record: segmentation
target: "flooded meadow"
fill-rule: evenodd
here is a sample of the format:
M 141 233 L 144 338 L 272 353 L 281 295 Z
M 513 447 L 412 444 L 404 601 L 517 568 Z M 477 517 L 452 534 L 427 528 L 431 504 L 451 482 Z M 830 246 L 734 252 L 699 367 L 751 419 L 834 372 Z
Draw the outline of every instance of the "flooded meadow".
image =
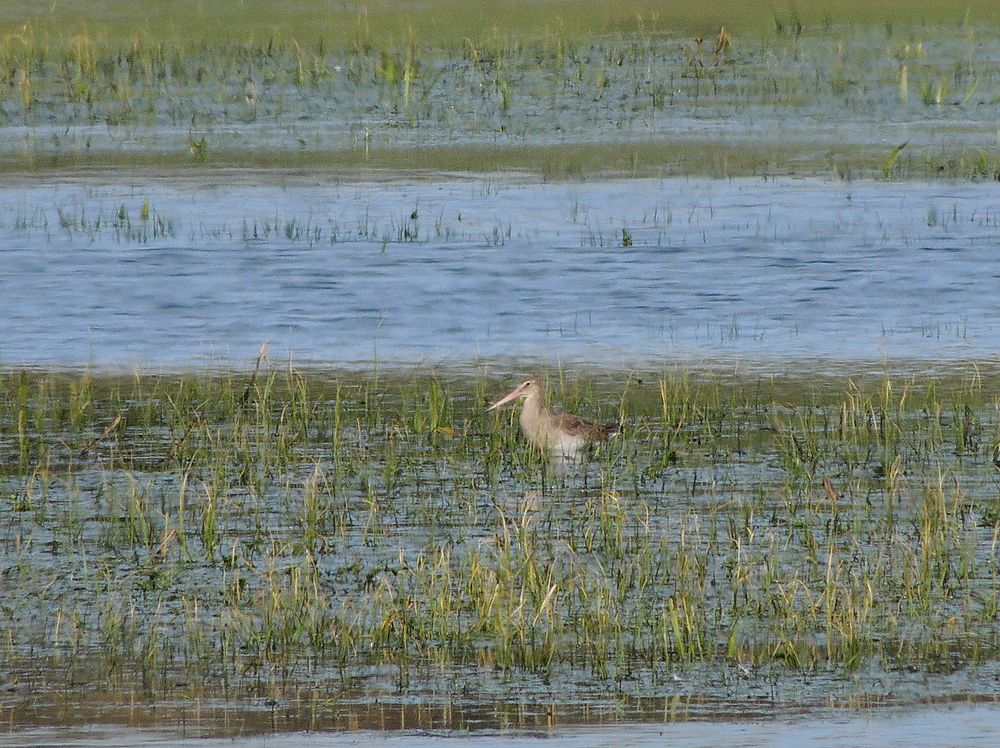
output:
M 83 6 L 67 0 L 63 20 L 38 12 L 0 40 L 0 583 L 0 744 L 161 743 L 264 739 L 279 744 L 451 739 L 708 744 L 881 743 L 951 740 L 991 746 L 1000 727 L 1000 325 L 996 318 L 1000 159 L 1000 54 L 989 9 L 854 23 L 783 7 L 722 22 L 705 9 L 686 26 L 667 8 L 623 19 L 600 10 L 566 23 L 559 2 L 532 4 L 538 28 L 444 26 L 445 0 L 401 26 L 377 3 L 327 34 L 271 27 L 263 4 L 248 2 L 245 22 L 219 38 L 147 25 L 123 36 L 110 10 L 98 26 L 58 32 Z M 601 422 L 620 421 L 622 432 L 578 461 L 553 461 L 518 434 L 517 409 L 485 410 L 528 374 L 538 376 L 555 407 Z
M 780 715 L 789 711 L 995 698 L 998 679 L 997 373 L 987 368 L 961 368 L 946 375 L 790 375 L 733 370 L 546 372 L 551 397 L 569 410 L 626 423 L 625 432 L 583 464 L 555 465 L 520 441 L 510 417 L 484 411 L 515 375 L 501 370 L 441 374 L 314 371 L 264 363 L 255 372 L 173 375 L 7 372 L 3 388 L 5 721 L 15 728 L 73 719 L 178 725 L 205 735 L 277 729 L 381 728 L 542 730 L 565 723 Z
M 843 18 L 793 5 L 738 3 L 682 9 L 667 1 L 624 12 L 617 4 L 495 3 L 495 18 L 475 19 L 476 7 L 452 14 L 446 0 L 425 4 L 440 16 L 421 25 L 418 7 L 409 18 L 378 18 L 377 9 L 364 7 L 321 24 L 300 26 L 307 12 L 283 13 L 262 31 L 249 17 L 214 35 L 180 17 L 169 26 L 133 25 L 118 35 L 80 20 L 70 32 L 49 26 L 68 23 L 77 0 L 60 0 L 62 15 L 31 21 L 27 11 L 0 41 L 0 65 L 6 85 L 0 98 L 0 166 L 6 172 L 117 166 L 158 170 L 166 166 L 328 168 L 492 172 L 526 171 L 550 178 L 585 176 L 766 176 L 791 173 L 849 179 L 862 177 L 992 179 L 1000 167 L 996 116 L 1000 91 L 1000 58 L 991 23 L 1000 22 L 995 5 L 981 1 L 950 13 L 934 5 L 887 7 L 879 23 L 857 23 L 869 10 L 857 1 Z M 246 12 L 275 13 L 270 4 L 250 0 Z M 504 26 L 496 19 L 512 10 L 523 18 Z

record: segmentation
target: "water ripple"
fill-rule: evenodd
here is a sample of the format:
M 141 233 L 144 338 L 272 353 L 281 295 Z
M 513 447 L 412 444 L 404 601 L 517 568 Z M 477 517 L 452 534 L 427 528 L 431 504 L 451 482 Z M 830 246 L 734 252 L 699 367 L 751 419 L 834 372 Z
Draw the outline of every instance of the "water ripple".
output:
M 1000 348 L 1000 324 L 996 320 L 995 221 L 995 194 L 989 186 L 964 183 L 943 194 L 940 185 L 839 183 L 816 180 L 621 180 L 541 184 L 512 179 L 471 190 L 467 178 L 423 183 L 342 184 L 288 174 L 273 182 L 158 180 L 111 175 L 105 183 L 93 177 L 0 186 L 0 360 L 3 364 L 186 366 L 210 359 L 250 362 L 264 340 L 276 351 L 300 360 L 348 362 L 378 358 L 405 362 L 515 356 L 618 362 L 644 359 L 717 357 L 941 358 L 991 356 Z M 136 218 L 144 201 L 170 220 L 171 233 L 154 236 L 148 224 L 115 225 L 122 208 Z M 92 217 L 57 230 L 59 214 Z

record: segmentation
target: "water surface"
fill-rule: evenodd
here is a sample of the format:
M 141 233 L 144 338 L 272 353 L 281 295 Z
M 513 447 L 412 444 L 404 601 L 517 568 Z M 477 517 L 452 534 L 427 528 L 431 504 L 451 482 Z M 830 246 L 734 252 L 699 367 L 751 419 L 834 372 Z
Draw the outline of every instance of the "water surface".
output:
M 246 738 L 207 739 L 202 737 L 187 737 L 168 730 L 138 730 L 110 725 L 96 725 L 75 729 L 34 729 L 0 737 L 0 745 L 35 746 L 58 744 L 80 748 L 117 742 L 137 746 L 194 746 L 201 748 L 220 746 L 363 746 L 379 745 L 434 746 L 494 745 L 532 748 L 539 745 L 573 748 L 585 746 L 645 745 L 706 746 L 730 745 L 792 748 L 800 745 L 835 746 L 949 746 L 993 746 L 1000 726 L 1000 711 L 994 706 L 959 703 L 924 707 L 918 711 L 911 709 L 813 715 L 749 721 L 733 720 L 674 722 L 559 728 L 538 735 L 490 733 L 472 735 L 448 731 L 439 733 L 420 731 L 382 732 L 370 730 L 342 732 L 296 732 Z
M 996 317 L 998 207 L 995 188 L 987 184 L 855 183 L 814 179 L 637 179 L 547 183 L 513 177 L 454 175 L 432 179 L 345 181 L 337 175 L 239 171 L 158 177 L 116 172 L 5 181 L 0 187 L 0 361 L 7 365 L 184 367 L 203 363 L 251 362 L 264 341 L 273 354 L 301 361 L 461 363 L 480 358 L 533 357 L 604 363 L 711 358 L 949 359 L 990 356 L 1000 345 L 1000 324 Z

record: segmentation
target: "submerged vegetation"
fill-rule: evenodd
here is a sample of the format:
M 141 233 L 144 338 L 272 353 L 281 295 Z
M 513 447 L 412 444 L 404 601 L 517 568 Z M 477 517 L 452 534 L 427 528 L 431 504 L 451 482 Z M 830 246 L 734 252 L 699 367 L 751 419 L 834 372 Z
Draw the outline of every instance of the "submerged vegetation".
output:
M 410 700 L 455 710 L 451 723 L 473 724 L 466 710 L 486 706 L 494 721 L 558 720 L 586 702 L 596 715 L 634 713 L 643 698 L 657 701 L 750 698 L 813 704 L 905 702 L 932 696 L 994 697 L 1000 658 L 998 560 L 1000 419 L 996 373 L 969 366 L 934 376 L 817 374 L 781 379 L 751 372 L 678 369 L 623 375 L 557 370 L 544 372 L 553 400 L 574 411 L 624 420 L 627 430 L 585 465 L 554 466 L 520 441 L 512 418 L 483 410 L 514 376 L 500 372 L 333 372 L 264 364 L 250 373 L 135 375 L 4 371 L 0 384 L 0 609 L 5 688 L 0 715 L 9 724 L 43 721 L 83 692 L 97 694 L 95 712 L 138 699 L 168 705 L 221 702 L 236 711 L 262 701 L 282 719 L 319 727 L 370 713 L 371 701 L 401 711 Z
M 518 4 L 508 24 L 500 7 L 451 13 L 449 3 L 424 3 L 403 21 L 379 3 L 316 19 L 304 10 L 287 18 L 269 4 L 251 3 L 230 28 L 195 20 L 207 10 L 176 18 L 164 8 L 143 24 L 123 23 L 125 11 L 85 22 L 94 9 L 63 1 L 44 14 L 14 3 L 3 12 L 12 20 L 0 41 L 2 168 L 9 170 L 95 166 L 227 165 L 454 169 L 477 171 L 518 168 L 558 177 L 592 173 L 751 175 L 798 173 L 880 178 L 933 177 L 992 179 L 1000 172 L 993 121 L 1000 90 L 1000 69 L 991 45 L 995 6 L 970 6 L 962 13 L 879 4 L 877 23 L 861 24 L 870 4 L 844 3 L 843 16 L 776 6 L 716 3 L 694 14 L 682 3 L 622 12 L 618 3 L 564 4 L 556 2 Z M 905 152 L 891 151 L 895 144 L 909 140 Z

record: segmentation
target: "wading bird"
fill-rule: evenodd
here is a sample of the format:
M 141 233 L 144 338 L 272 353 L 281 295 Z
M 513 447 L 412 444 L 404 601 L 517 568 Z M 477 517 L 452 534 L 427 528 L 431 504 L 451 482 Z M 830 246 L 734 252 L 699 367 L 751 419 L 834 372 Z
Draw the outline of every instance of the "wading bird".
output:
M 524 399 L 519 419 L 521 432 L 530 444 L 559 458 L 577 459 L 585 455 L 591 447 L 603 442 L 620 431 L 619 423 L 598 424 L 568 413 L 563 413 L 546 406 L 543 387 L 536 378 L 528 378 L 506 396 L 489 406 L 486 410 L 493 410 L 517 399 Z

